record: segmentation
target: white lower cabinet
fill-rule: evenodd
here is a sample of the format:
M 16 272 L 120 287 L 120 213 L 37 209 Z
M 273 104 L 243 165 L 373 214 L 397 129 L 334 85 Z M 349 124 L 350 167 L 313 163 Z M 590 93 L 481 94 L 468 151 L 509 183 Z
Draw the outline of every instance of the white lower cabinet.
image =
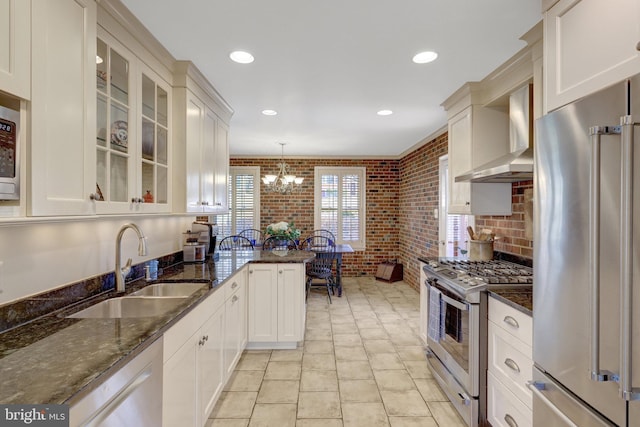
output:
M 487 403 L 487 413 L 488 419 L 492 426 L 518 427 L 532 426 L 532 393 L 527 387 L 527 382 L 531 380 L 533 367 L 531 339 L 532 328 L 531 317 L 492 297 L 489 299 L 488 326 L 488 360 L 487 383 L 488 396 Z
M 227 288 L 225 306 L 225 324 L 224 365 L 226 379 L 230 376 L 235 368 L 247 344 L 247 310 L 246 269 L 243 269 L 240 273 L 236 274 Z
M 298 342 L 304 340 L 305 320 L 305 282 L 304 263 L 264 264 L 258 263 L 249 265 L 248 292 L 248 340 L 247 347 L 256 349 L 279 348 L 296 348 Z
M 164 334 L 163 403 L 163 427 L 202 427 L 211 413 L 225 384 L 236 365 L 246 345 L 246 269 L 242 269 L 228 280 L 222 287 L 195 308 Z
M 493 427 L 521 427 L 532 426 L 532 409 L 528 407 L 521 401 L 506 387 L 489 372 L 487 374 L 488 406 L 487 416 L 489 421 Z

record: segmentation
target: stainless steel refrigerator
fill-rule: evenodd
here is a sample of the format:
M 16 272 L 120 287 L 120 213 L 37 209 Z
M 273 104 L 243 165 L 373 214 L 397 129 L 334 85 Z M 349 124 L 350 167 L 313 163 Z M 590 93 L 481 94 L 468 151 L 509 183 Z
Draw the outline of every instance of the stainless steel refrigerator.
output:
M 619 83 L 548 114 L 536 121 L 535 164 L 535 204 L 533 346 L 533 417 L 535 426 L 640 426 L 640 339 L 640 127 L 633 124 L 640 121 L 640 75 Z

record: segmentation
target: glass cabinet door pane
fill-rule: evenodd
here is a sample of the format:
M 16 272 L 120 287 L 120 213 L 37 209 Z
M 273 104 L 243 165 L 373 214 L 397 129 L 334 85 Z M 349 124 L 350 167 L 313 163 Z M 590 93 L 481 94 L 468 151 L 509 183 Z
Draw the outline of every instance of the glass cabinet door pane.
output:
M 107 182 L 107 160 L 106 151 L 98 149 L 97 151 L 96 192 L 97 195 L 96 200 L 99 201 L 104 201 L 105 193 L 108 189 Z
M 108 51 L 106 44 L 101 40 L 97 38 L 97 52 L 96 61 L 97 75 L 96 86 L 99 91 L 106 92 L 107 72 L 108 59 L 107 55 Z
M 157 132 L 157 162 L 160 164 L 167 165 L 168 150 L 167 147 L 167 130 L 161 127 L 158 127 Z
M 106 147 L 107 125 L 107 119 L 108 121 L 107 112 L 107 98 L 104 96 L 99 94 L 97 97 L 97 115 L 96 119 L 97 129 L 97 140 L 96 142 L 98 146 Z
M 111 109 L 111 129 L 110 136 L 111 148 L 124 152 L 128 152 L 128 110 L 112 102 Z
M 128 104 L 129 78 L 129 66 L 128 61 L 111 48 L 111 68 L 110 66 L 111 74 L 111 97 L 125 104 Z
M 168 184 L 167 180 L 168 170 L 166 167 L 157 166 L 157 192 L 156 203 L 161 203 L 166 204 L 168 201 Z
M 128 158 L 112 152 L 110 158 L 111 162 L 110 167 L 110 201 L 124 202 L 127 201 L 128 180 L 128 176 L 127 172 L 128 168 Z
M 142 162 L 142 189 L 143 197 L 146 203 L 150 203 L 154 201 L 154 194 L 155 190 L 154 185 L 154 168 L 153 164 L 146 163 Z
M 149 120 L 142 118 L 142 155 L 143 159 L 154 161 L 154 153 L 155 131 L 155 124 Z
M 162 125 L 166 127 L 168 124 L 168 96 L 165 90 L 158 86 L 157 89 L 157 122 Z
M 142 74 L 142 114 L 152 120 L 156 120 L 155 113 L 155 83 L 149 78 L 146 75 Z

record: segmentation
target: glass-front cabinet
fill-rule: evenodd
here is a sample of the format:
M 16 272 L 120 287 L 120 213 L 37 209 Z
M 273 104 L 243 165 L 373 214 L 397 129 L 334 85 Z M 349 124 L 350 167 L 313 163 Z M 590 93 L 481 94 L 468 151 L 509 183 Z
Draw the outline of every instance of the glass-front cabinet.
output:
M 142 212 L 166 212 L 170 210 L 168 190 L 169 186 L 169 86 L 129 51 L 99 28 L 98 32 L 96 61 L 97 65 L 96 88 L 97 97 L 96 138 L 96 190 L 95 194 L 96 212 L 100 214 Z
M 154 204 L 160 211 L 168 210 L 169 148 L 169 89 L 158 83 L 160 81 L 151 70 L 144 69 L 140 74 L 142 109 L 140 118 L 141 132 L 140 139 L 141 143 L 140 176 L 142 201 L 145 205 Z

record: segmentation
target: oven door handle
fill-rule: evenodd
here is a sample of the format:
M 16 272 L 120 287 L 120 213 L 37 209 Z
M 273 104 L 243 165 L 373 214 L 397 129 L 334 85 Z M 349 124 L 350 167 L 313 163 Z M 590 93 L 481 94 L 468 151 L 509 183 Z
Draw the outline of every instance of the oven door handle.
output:
M 442 293 L 441 298 L 441 299 L 448 304 L 452 306 L 457 308 L 462 311 L 469 311 L 469 305 L 470 304 L 457 301 L 443 294 Z

